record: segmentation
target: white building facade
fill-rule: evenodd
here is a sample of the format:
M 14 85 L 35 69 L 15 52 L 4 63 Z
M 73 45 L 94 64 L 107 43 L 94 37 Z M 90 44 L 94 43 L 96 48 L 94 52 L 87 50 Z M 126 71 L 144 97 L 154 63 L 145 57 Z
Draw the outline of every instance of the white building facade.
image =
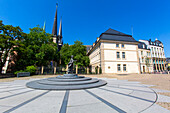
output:
M 93 45 L 88 52 L 88 53 L 90 60 L 90 64 L 92 67 L 92 72 L 95 72 L 95 68 L 98 67 L 99 67 L 102 69 L 102 73 L 113 74 L 123 74 L 136 73 L 140 73 L 139 57 L 138 52 L 138 46 L 139 42 L 138 42 L 130 35 L 125 34 L 114 30 L 112 29 L 108 29 L 106 32 L 102 33 L 95 43 Z
M 145 43 L 147 45 L 147 49 L 149 49 L 151 54 L 151 58 L 153 63 L 152 66 L 153 64 L 153 71 L 156 72 L 162 72 L 166 70 L 166 65 L 165 67 L 166 61 L 166 59 L 164 51 L 164 47 L 162 42 L 156 39 L 155 41 L 147 40 L 138 40 L 141 42 Z
M 95 43 L 94 43 L 88 51 L 87 54 L 89 56 L 90 60 L 90 64 L 92 68 L 92 72 L 96 72 L 96 68 L 101 68 L 102 72 L 102 73 L 113 74 L 122 74 L 141 73 L 145 73 L 164 72 L 166 69 L 166 59 L 164 51 L 164 47 L 162 42 L 156 39 L 155 41 L 147 40 L 141 40 L 137 41 L 130 35 L 128 35 L 112 29 L 108 29 L 107 31 L 101 34 L 99 38 L 98 37 Z
M 141 73 L 152 73 L 153 71 L 153 64 L 151 55 L 150 50 L 151 49 L 148 49 L 146 44 L 141 42 L 138 44 L 138 51 L 139 57 L 140 67 Z

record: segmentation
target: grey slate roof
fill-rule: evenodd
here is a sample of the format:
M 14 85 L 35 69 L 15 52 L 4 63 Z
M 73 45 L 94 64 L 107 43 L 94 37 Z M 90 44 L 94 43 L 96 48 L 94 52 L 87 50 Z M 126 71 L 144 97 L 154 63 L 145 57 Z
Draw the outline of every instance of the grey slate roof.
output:
M 141 49 L 147 49 L 147 45 L 145 43 L 141 42 L 138 44 L 138 48 Z
M 121 32 L 114 30 L 110 28 L 108 30 L 100 35 L 100 39 L 107 40 L 121 41 L 134 42 L 139 42 L 137 41 L 130 35 L 125 34 Z
M 93 46 L 89 45 L 85 45 L 86 47 L 86 49 L 87 53 L 89 49 L 90 51 L 90 48 Z

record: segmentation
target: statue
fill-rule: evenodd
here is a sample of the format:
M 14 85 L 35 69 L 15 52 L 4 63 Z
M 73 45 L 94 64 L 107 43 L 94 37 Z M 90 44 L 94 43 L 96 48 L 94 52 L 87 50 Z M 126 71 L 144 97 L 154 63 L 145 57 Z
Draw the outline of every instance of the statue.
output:
M 75 61 L 77 60 L 73 60 L 73 55 L 71 55 L 71 58 L 69 63 L 68 64 L 68 72 L 67 70 L 68 74 L 72 74 L 73 72 L 73 65 L 74 61 Z

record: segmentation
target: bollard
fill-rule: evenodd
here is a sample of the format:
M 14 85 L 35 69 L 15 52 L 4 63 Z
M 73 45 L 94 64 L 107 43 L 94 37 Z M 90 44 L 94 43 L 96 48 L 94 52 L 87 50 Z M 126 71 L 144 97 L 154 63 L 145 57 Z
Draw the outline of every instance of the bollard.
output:
M 76 74 L 78 74 L 78 65 L 76 65 Z

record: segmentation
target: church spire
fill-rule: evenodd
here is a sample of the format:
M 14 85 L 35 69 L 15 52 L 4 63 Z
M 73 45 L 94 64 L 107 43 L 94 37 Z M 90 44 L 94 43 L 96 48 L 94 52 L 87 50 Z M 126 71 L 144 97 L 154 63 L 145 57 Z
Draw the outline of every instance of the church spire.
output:
M 59 52 L 63 44 L 63 40 L 61 39 L 63 38 L 62 35 L 62 18 L 61 16 L 60 22 L 59 31 L 57 39 L 58 47 Z
M 60 23 L 58 36 L 61 36 L 62 38 L 62 18 L 61 16 Z
M 43 31 L 44 30 L 45 32 L 46 26 L 46 21 L 44 21 Z
M 56 4 L 56 11 L 54 21 L 53 25 L 52 34 L 53 36 L 57 36 L 57 10 L 58 4 Z

